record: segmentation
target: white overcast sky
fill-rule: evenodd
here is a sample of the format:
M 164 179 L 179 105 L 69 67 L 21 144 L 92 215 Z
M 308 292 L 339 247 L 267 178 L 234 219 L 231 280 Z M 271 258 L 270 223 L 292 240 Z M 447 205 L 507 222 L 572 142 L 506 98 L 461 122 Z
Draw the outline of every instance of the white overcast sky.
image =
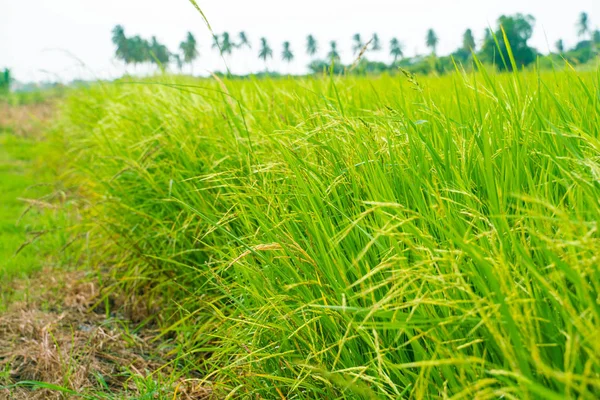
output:
M 352 60 L 352 35 L 359 31 L 365 38 L 377 31 L 384 45 L 384 51 L 368 56 L 373 59 L 389 60 L 387 45 L 391 37 L 397 37 L 404 43 L 407 56 L 425 52 L 424 40 L 427 29 L 434 28 L 440 39 L 438 50 L 439 54 L 447 54 L 459 46 L 464 29 L 472 28 L 479 42 L 488 24 L 494 25 L 499 14 L 532 13 L 537 20 L 531 44 L 544 53 L 561 37 L 569 47 L 577 41 L 575 25 L 580 12 L 585 11 L 589 14 L 592 29 L 600 27 L 600 0 L 361 0 L 197 0 L 216 32 L 228 31 L 233 35 L 244 29 L 254 45 L 252 50 L 239 51 L 226 61 L 234 73 L 264 70 L 265 66 L 256 56 L 258 38 L 267 36 L 275 55 L 268 68 L 288 72 L 304 72 L 309 60 L 304 54 L 305 36 L 311 32 L 319 39 L 320 55 L 325 56 L 329 41 L 337 40 L 344 63 Z M 200 57 L 194 65 L 194 72 L 225 70 L 223 62 L 211 47 L 211 37 L 199 14 L 187 0 L 0 0 L 0 68 L 11 67 L 16 78 L 22 81 L 45 80 L 69 80 L 77 78 L 112 77 L 124 72 L 122 65 L 114 60 L 110 33 L 114 25 L 122 23 L 128 35 L 156 36 L 174 52 L 188 30 L 194 33 L 200 45 Z M 290 40 L 297 59 L 289 66 L 281 63 L 281 43 Z

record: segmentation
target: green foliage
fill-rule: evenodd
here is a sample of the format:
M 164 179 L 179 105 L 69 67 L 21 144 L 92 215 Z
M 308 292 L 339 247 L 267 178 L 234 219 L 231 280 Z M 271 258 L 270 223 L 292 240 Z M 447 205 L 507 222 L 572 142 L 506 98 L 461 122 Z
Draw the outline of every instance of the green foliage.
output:
M 484 41 L 481 53 L 482 60 L 497 65 L 499 69 L 512 71 L 514 68 L 518 69 L 528 65 L 535 61 L 537 54 L 536 50 L 528 46 L 528 40 L 532 37 L 535 18 L 530 15 L 516 14 L 511 16 L 501 16 L 498 20 L 498 28 L 492 35 L 488 35 Z
M 399 76 L 201 81 L 165 77 L 146 85 L 104 85 L 72 96 L 63 114 L 64 138 L 77 158 L 71 178 L 93 199 L 83 223 L 98 264 L 108 265 L 129 292 L 162 297 L 158 319 L 163 334 L 179 345 L 178 370 L 196 372 L 217 398 L 361 399 L 366 398 L 454 398 L 593 399 L 600 393 L 600 344 L 598 340 L 600 277 L 598 269 L 600 208 L 597 164 L 600 133 L 599 71 L 499 74 L 480 65 L 478 73 L 418 78 L 408 72 Z

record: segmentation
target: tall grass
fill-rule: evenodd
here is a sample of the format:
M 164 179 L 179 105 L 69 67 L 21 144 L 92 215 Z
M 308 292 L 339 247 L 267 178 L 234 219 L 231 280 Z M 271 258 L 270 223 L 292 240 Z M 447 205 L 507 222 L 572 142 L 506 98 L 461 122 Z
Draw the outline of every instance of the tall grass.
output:
M 179 346 L 175 361 L 183 371 L 197 371 L 218 397 L 311 398 L 520 398 L 531 399 L 594 398 L 600 395 L 600 234 L 600 73 L 499 74 L 484 72 L 425 78 L 383 76 L 378 78 L 329 77 L 279 80 L 215 81 L 165 77 L 150 82 L 104 85 L 72 95 L 64 111 L 62 132 L 77 159 L 71 172 L 93 200 L 85 222 L 99 263 L 109 268 L 131 290 L 162 302 L 158 315 L 164 334 Z

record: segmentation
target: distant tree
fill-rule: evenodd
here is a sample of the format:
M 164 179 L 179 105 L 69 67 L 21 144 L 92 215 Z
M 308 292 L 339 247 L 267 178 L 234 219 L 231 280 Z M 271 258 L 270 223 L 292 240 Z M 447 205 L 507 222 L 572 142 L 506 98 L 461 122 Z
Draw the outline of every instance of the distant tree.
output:
M 266 66 L 266 63 L 268 58 L 272 58 L 272 50 L 269 46 L 266 38 L 262 37 L 260 40 L 261 44 L 261 46 L 259 50 L 259 58 L 263 60 Z
M 581 39 L 582 38 L 588 33 L 589 33 L 589 18 L 587 13 L 586 12 L 582 12 L 579 17 L 579 19 L 577 23 L 578 31 L 578 35 Z
M 180 54 L 173 54 L 172 56 L 174 59 L 179 72 L 181 73 L 181 72 L 183 68 L 183 60 Z
M 361 37 L 360 33 L 357 33 L 353 35 L 353 39 L 354 43 L 353 46 L 353 50 L 354 54 L 356 54 L 360 52 L 364 46 L 364 44 L 361 38 Z
M 403 56 L 403 46 L 401 42 L 396 38 L 392 38 L 390 41 L 390 54 L 393 58 L 395 63 L 397 62 L 398 58 L 402 58 Z
M 429 47 L 435 56 L 436 52 L 437 45 L 439 41 L 437 36 L 433 29 L 429 29 L 427 33 L 426 40 L 426 46 Z
M 294 59 L 294 55 L 291 49 L 289 41 L 285 41 L 283 44 L 282 59 L 288 63 L 289 63 Z
M 213 34 L 212 37 L 213 41 L 211 45 L 212 50 L 213 49 L 217 49 L 220 53 L 221 51 L 221 49 L 220 38 L 218 34 Z
M 221 40 L 220 44 L 221 48 L 221 53 L 224 54 L 228 54 L 230 55 L 234 46 L 233 42 L 231 40 L 230 36 L 228 32 L 224 32 L 221 36 Z
M 597 44 L 600 44 L 600 29 L 599 31 L 598 29 L 594 31 L 592 37 L 592 41 Z
M 371 50 L 376 51 L 380 51 L 381 49 L 381 45 L 379 37 L 377 33 L 374 33 L 372 37 L 371 48 Z
M 556 41 L 555 46 L 559 54 L 563 54 L 564 52 L 564 44 L 562 39 L 560 39 Z
M 0 75 L 0 93 L 8 93 L 10 90 L 11 80 L 12 82 L 11 74 L 9 69 L 5 68 Z
M 116 48 L 115 52 L 116 58 L 122 60 L 125 64 L 129 64 L 130 60 L 130 56 L 128 48 L 128 41 L 124 29 L 122 25 L 116 25 L 112 31 L 112 41 Z
M 495 33 L 498 44 L 497 46 L 491 33 L 487 35 L 482 47 L 481 54 L 482 60 L 489 62 L 493 62 L 501 69 L 513 70 L 513 67 L 509 57 L 508 48 L 508 44 L 510 44 L 515 61 L 517 67 L 525 66 L 535 61 L 537 53 L 535 49 L 531 48 L 527 43 L 533 33 L 533 27 L 535 23 L 535 18 L 530 15 L 517 14 L 510 16 L 503 15 L 497 20 L 498 26 Z M 505 32 L 508 43 L 504 39 Z
M 127 57 L 130 62 L 134 64 L 134 68 L 138 65 L 151 61 L 150 50 L 150 46 L 149 42 L 138 35 L 134 36 L 134 37 L 127 39 L 127 45 L 129 56 Z
M 191 32 L 188 32 L 187 35 L 186 40 L 180 43 L 180 49 L 183 55 L 183 62 L 190 65 L 191 72 L 193 75 L 193 61 L 197 58 L 198 54 L 197 47 L 197 43 L 195 38 Z
M 251 45 L 247 36 L 245 32 L 243 31 L 242 31 L 238 33 L 239 41 L 238 47 L 246 47 L 249 49 L 251 49 Z
M 477 50 L 476 49 L 476 43 L 471 29 L 468 29 L 464 32 L 463 37 L 463 42 L 462 49 L 469 52 Z
M 309 56 L 313 56 L 317 53 L 318 47 L 317 42 L 313 35 L 308 35 L 307 38 L 306 47 L 306 51 Z
M 170 53 L 167 47 L 159 42 L 154 35 L 151 40 L 150 47 L 151 61 L 162 69 L 168 67 L 170 60 Z
M 330 41 L 330 49 L 327 55 L 328 59 L 331 61 L 336 63 L 340 61 L 340 56 L 337 49 L 337 42 L 335 41 Z

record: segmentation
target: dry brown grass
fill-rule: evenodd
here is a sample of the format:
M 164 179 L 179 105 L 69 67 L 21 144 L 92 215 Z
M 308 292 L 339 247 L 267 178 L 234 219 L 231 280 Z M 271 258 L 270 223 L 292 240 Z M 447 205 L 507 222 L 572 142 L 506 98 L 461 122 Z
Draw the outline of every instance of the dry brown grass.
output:
M 38 131 L 49 124 L 55 110 L 55 104 L 51 100 L 43 103 L 21 105 L 15 106 L 0 102 L 0 130 L 4 129 L 8 129 L 19 135 L 27 136 L 32 132 Z
M 173 371 L 168 368 L 161 368 L 168 362 L 167 349 L 152 341 L 155 332 L 149 328 L 141 329 L 134 333 L 129 329 L 130 321 L 124 320 L 122 315 L 113 313 L 107 317 L 104 307 L 94 307 L 101 298 L 99 285 L 81 272 L 58 273 L 47 269 L 33 280 L 17 283 L 22 287 L 16 288 L 27 293 L 25 300 L 10 305 L 8 311 L 0 316 L 0 371 L 6 371 L 0 378 L 0 399 L 56 399 L 65 398 L 65 394 L 45 389 L 33 390 L 27 387 L 5 387 L 24 381 L 35 381 L 58 385 L 78 393 L 108 392 L 120 398 L 135 396 L 137 389 L 133 383 L 132 376 L 145 377 L 153 373 L 165 375 Z M 194 386 L 194 380 L 182 379 L 169 387 L 169 398 L 194 399 L 210 397 L 211 391 L 204 387 Z M 119 302 L 112 298 L 111 303 Z

